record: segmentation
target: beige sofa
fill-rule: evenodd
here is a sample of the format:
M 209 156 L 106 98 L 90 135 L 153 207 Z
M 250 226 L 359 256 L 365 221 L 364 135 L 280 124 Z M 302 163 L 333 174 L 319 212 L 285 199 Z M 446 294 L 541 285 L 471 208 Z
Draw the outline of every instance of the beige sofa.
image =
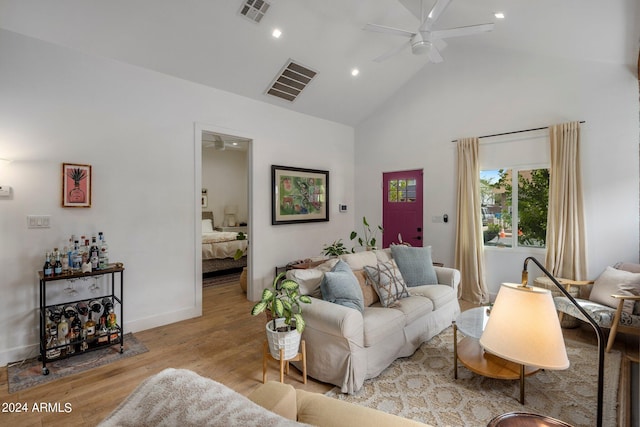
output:
M 393 427 L 398 426 L 427 426 L 421 423 L 377 410 L 356 405 L 319 394 L 296 389 L 290 385 L 273 382 L 267 382 L 256 389 L 248 397 L 255 403 L 277 414 L 289 419 L 315 426 L 340 427 L 367 426 Z
M 311 269 L 289 271 L 286 277 L 298 281 L 302 292 L 312 296 L 312 304 L 303 306 L 306 326 L 303 336 L 306 342 L 308 375 L 318 380 L 336 385 L 345 393 L 354 393 L 361 388 L 365 379 L 376 377 L 397 358 L 411 356 L 419 346 L 448 327 L 460 312 L 457 296 L 460 274 L 458 270 L 444 267 L 434 267 L 438 284 L 409 287 L 409 297 L 400 299 L 393 307 L 383 307 L 379 301 L 372 304 L 366 303 L 363 312 L 321 299 L 319 288 L 323 275 L 336 264 L 337 258 Z M 366 266 L 374 266 L 391 260 L 391 251 L 386 249 L 339 256 L 355 272 L 359 272 Z M 372 290 L 361 284 L 366 302 Z

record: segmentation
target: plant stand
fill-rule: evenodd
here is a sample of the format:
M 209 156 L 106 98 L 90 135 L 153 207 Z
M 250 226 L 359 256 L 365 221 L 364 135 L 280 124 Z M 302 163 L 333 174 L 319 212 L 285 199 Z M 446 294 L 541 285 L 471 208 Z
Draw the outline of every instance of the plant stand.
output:
M 302 366 L 303 384 L 307 383 L 306 351 L 305 341 L 301 340 L 300 348 L 301 352 L 298 353 L 292 358 L 284 360 L 284 348 L 280 348 L 280 358 L 278 359 L 274 358 L 270 352 L 267 340 L 265 340 L 263 346 L 263 383 L 266 383 L 267 379 L 267 363 L 270 358 L 279 362 L 280 370 L 280 382 L 284 383 L 284 373 L 289 374 L 289 362 L 294 361 L 302 361 Z

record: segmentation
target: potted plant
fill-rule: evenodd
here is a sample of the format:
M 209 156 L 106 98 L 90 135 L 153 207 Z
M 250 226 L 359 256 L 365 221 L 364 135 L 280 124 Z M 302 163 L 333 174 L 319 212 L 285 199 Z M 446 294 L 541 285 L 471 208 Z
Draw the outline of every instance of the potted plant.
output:
M 291 359 L 297 355 L 302 332 L 305 328 L 305 322 L 302 313 L 302 304 L 310 304 L 311 300 L 309 296 L 299 294 L 299 284 L 291 279 L 282 279 L 286 273 L 282 272 L 275 277 L 271 288 L 264 289 L 260 301 L 253 306 L 251 313 L 254 317 L 268 309 L 271 313 L 272 319 L 267 322 L 266 329 L 270 352 L 276 361 L 280 359 L 280 348 L 284 348 L 284 359 Z
M 383 228 L 379 225 L 372 230 L 369 224 L 363 215 L 363 228 L 364 232 L 362 237 L 358 235 L 357 231 L 352 231 L 350 235 L 350 240 L 357 239 L 358 244 L 362 247 L 366 248 L 366 250 L 372 250 L 376 249 L 376 244 L 377 240 L 376 235 L 379 230 L 381 234 L 384 232 Z
M 346 254 L 350 252 L 346 247 L 342 241 L 342 239 L 338 239 L 329 245 L 325 245 L 323 248 L 323 255 L 328 256 L 338 256 L 344 254 Z

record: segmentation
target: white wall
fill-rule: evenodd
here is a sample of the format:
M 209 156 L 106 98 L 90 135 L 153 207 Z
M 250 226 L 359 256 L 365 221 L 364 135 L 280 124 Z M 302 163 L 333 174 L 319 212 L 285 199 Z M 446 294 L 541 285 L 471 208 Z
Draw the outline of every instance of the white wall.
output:
M 621 260 L 638 261 L 638 129 L 638 80 L 629 68 L 610 64 L 575 62 L 552 58 L 536 58 L 511 52 L 457 52 L 452 48 L 447 50 L 447 60 L 440 64 L 429 64 L 420 72 L 380 110 L 356 128 L 356 218 L 365 215 L 375 222 L 381 222 L 381 173 L 387 171 L 424 168 L 425 195 L 424 200 L 425 243 L 433 246 L 434 258 L 452 266 L 454 257 L 456 213 L 456 145 L 450 141 L 460 137 L 485 135 L 531 128 L 575 120 L 584 120 L 581 149 L 586 210 L 589 278 L 594 278 L 607 266 Z M 519 281 L 524 252 L 494 252 L 486 252 L 487 280 L 491 293 L 495 293 L 502 280 Z M 451 219 L 448 224 L 429 222 L 432 216 L 448 213 Z
M 306 254 L 319 254 L 323 244 L 348 233 L 353 224 L 353 214 L 337 214 L 337 201 L 353 204 L 353 129 L 125 64 L 80 53 L 0 29 L 0 156 L 15 160 L 0 172 L 0 184 L 13 186 L 13 197 L 0 199 L 0 319 L 0 365 L 35 354 L 38 334 L 38 288 L 34 273 L 42 267 L 44 252 L 66 240 L 68 235 L 104 231 L 109 241 L 111 260 L 125 262 L 125 331 L 137 331 L 201 314 L 201 282 L 195 219 L 200 217 L 200 137 L 193 135 L 197 124 L 253 139 L 253 151 L 250 159 L 253 200 L 250 268 L 255 288 L 271 281 L 275 267 Z M 331 222 L 325 223 L 271 226 L 271 163 L 328 170 L 331 174 Z M 91 209 L 60 208 L 60 173 L 62 161 L 93 165 L 93 201 Z M 26 229 L 27 214 L 51 214 L 52 228 L 41 230 Z M 253 299 L 261 289 L 253 289 Z
M 202 153 L 202 188 L 206 188 L 208 192 L 208 206 L 202 211 L 211 211 L 214 216 L 214 226 L 223 226 L 225 218 L 224 212 L 225 206 L 234 205 L 238 207 L 237 222 L 248 222 L 248 158 L 246 151 L 232 150 L 217 151 L 213 148 L 203 148 Z

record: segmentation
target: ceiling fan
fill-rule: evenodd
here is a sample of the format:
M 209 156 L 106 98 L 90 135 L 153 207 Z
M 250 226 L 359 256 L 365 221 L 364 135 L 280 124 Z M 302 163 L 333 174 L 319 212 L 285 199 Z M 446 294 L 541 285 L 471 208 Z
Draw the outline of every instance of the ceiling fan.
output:
M 233 149 L 240 150 L 245 149 L 246 144 L 247 140 L 243 138 L 235 137 L 230 136 L 205 132 L 202 139 L 203 148 L 213 148 L 219 151 L 223 151 L 226 149 Z
M 459 27 L 442 30 L 433 30 L 433 26 L 452 0 L 437 0 L 429 12 L 425 16 L 424 9 L 424 0 L 421 0 L 420 7 L 420 16 L 421 24 L 416 32 L 412 32 L 400 29 L 369 23 L 365 25 L 364 30 L 374 32 L 396 35 L 409 38 L 407 42 L 393 49 L 374 59 L 375 62 L 381 62 L 399 53 L 408 46 L 410 46 L 413 54 L 427 54 L 431 62 L 436 63 L 442 62 L 443 58 L 440 52 L 447 46 L 443 39 L 447 38 L 471 35 L 493 30 L 495 24 L 489 23 Z

